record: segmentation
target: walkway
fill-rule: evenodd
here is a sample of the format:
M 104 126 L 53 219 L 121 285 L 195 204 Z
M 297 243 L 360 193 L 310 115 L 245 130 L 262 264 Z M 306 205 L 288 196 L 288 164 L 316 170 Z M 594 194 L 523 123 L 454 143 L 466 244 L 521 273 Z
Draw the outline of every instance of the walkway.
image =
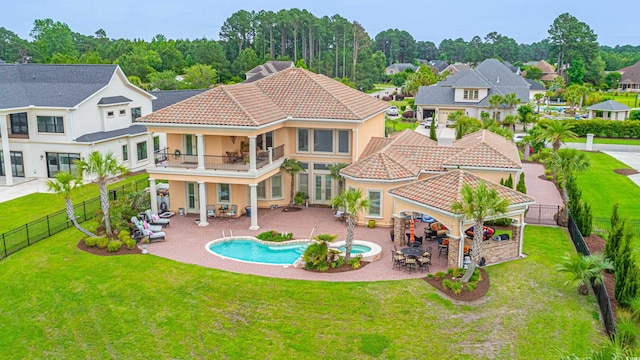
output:
M 234 236 L 245 235 L 254 236 L 264 231 L 273 230 L 284 232 L 293 232 L 295 239 L 307 239 L 313 227 L 317 225 L 318 233 L 327 233 L 338 234 L 338 240 L 344 240 L 346 236 L 346 224 L 335 221 L 332 209 L 322 208 L 304 208 L 299 212 L 283 213 L 281 209 L 259 209 L 259 221 L 261 229 L 257 231 L 248 230 L 251 220 L 245 216 L 235 219 L 210 219 L 209 226 L 201 227 L 195 224 L 195 217 L 175 215 L 171 219 L 171 226 L 166 228 L 167 241 L 148 244 L 148 253 L 178 261 L 232 272 L 272 277 L 305 280 L 332 281 L 368 281 L 395 280 L 426 277 L 426 273 L 416 272 L 409 273 L 393 269 L 390 254 L 394 244 L 390 241 L 390 228 L 377 227 L 372 229 L 356 226 L 355 238 L 376 243 L 382 247 L 382 258 L 359 270 L 340 273 L 318 273 L 291 267 L 246 263 L 219 257 L 208 252 L 204 247 L 208 242 L 222 237 L 222 231 L 228 237 L 231 231 Z M 446 257 L 437 258 L 437 253 L 432 258 L 433 263 L 429 272 L 446 271 Z M 420 223 L 415 233 L 422 234 L 424 224 Z M 437 244 L 428 241 L 426 245 L 437 249 Z
M 27 179 L 14 177 L 15 184 L 11 186 L 4 185 L 0 186 L 0 203 L 17 198 L 34 193 L 39 192 L 47 193 L 47 179 L 36 178 Z M 0 183 L 4 184 L 4 177 L 1 178 Z
M 537 163 L 522 163 L 523 171 L 525 175 L 525 183 L 527 190 L 527 195 L 534 196 L 536 204 L 545 205 L 563 205 L 562 198 L 553 182 L 546 180 L 540 179 L 539 176 L 544 174 L 544 165 Z M 513 180 L 517 182 L 518 178 Z

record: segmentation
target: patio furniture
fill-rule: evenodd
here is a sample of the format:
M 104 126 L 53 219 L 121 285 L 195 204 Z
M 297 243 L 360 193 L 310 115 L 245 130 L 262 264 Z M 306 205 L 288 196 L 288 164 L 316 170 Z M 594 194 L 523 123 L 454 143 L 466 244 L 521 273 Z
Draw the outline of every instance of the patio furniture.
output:
M 447 234 L 449 230 L 448 229 L 448 228 L 439 222 L 435 222 L 430 225 L 431 230 L 436 233 L 436 236 L 442 236 Z
M 491 239 L 495 233 L 495 229 L 491 227 L 485 226 L 483 228 L 483 241 L 486 241 Z M 476 226 L 472 226 L 465 231 L 465 233 L 468 237 L 473 238 L 474 234 L 474 227 Z
M 130 220 L 134 226 L 142 225 L 143 229 L 145 229 L 149 230 L 153 232 L 158 232 L 162 231 L 162 226 L 158 225 L 151 225 L 149 224 L 145 221 L 140 221 L 136 216 L 132 216 Z
M 400 250 L 400 252 L 406 256 L 411 256 L 415 257 L 420 255 L 424 252 L 423 251 L 421 248 L 417 247 L 405 247 Z
M 444 252 L 448 257 L 448 250 L 449 240 L 448 238 L 444 238 L 439 242 L 438 247 L 439 252 L 438 259 Z
M 418 265 L 416 258 L 406 258 L 404 262 L 404 265 L 405 271 L 411 272 L 412 271 L 417 271 Z
M 216 212 L 216 210 L 215 205 L 206 205 L 206 210 L 207 218 L 210 218 L 217 217 Z
M 334 217 L 336 217 L 336 221 L 338 221 L 342 222 L 346 221 L 346 213 L 344 207 L 339 207 L 334 214 Z
M 151 210 L 146 210 L 144 214 L 148 222 L 153 225 L 169 226 L 170 224 L 170 219 L 161 218 L 154 214 L 152 214 Z
M 227 218 L 234 217 L 237 215 L 237 205 L 233 204 L 232 204 L 230 208 L 231 209 L 229 209 L 223 213 L 223 216 Z
M 136 227 L 139 232 L 139 233 L 143 234 L 144 237 L 146 237 L 149 243 L 159 241 L 165 241 L 165 237 L 166 235 L 163 231 L 158 232 L 154 232 L 150 230 L 146 229 L 144 229 L 142 225 L 138 224 Z
M 393 250 L 391 250 L 392 256 L 392 268 L 396 268 L 401 269 L 404 265 L 405 256 L 401 254 L 397 254 L 397 252 Z
M 430 253 L 425 252 L 420 256 L 417 259 L 418 266 L 420 271 L 424 270 L 429 271 L 429 266 L 431 263 Z M 426 256 L 424 255 L 429 254 Z

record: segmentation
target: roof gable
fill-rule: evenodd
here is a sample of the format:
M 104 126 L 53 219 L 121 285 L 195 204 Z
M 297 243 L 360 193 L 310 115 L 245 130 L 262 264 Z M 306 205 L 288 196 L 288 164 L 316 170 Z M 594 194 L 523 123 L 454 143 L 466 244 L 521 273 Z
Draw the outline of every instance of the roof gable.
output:
M 627 68 L 625 68 L 625 70 L 621 77 L 621 83 L 636 84 L 640 83 L 640 61 L 638 61 L 638 62 L 631 66 Z
M 587 107 L 587 110 L 608 111 L 627 111 L 631 109 L 625 105 L 620 103 L 613 100 L 609 100 Z

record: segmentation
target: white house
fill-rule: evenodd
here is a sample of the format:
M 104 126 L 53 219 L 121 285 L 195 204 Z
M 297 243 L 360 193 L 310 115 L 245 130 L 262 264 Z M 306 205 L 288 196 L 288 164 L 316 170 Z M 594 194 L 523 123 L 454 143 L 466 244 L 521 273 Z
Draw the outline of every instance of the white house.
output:
M 154 136 L 146 131 L 146 126 L 134 123 L 138 117 L 151 113 L 154 96 L 131 84 L 117 65 L 1 64 L 0 72 L 0 185 L 12 185 L 21 179 L 36 178 L 50 178 L 60 171 L 75 171 L 74 160 L 82 158 L 92 151 L 113 152 L 126 167 L 133 171 L 144 169 L 153 157 L 154 149 L 159 149 L 166 142 L 163 135 Z

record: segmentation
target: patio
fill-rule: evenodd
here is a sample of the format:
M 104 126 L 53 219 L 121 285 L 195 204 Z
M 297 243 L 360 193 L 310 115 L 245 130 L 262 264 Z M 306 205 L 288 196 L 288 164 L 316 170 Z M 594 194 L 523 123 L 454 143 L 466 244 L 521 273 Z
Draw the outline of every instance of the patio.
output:
M 307 239 L 315 225 L 318 231 L 314 234 L 329 233 L 338 235 L 337 241 L 346 239 L 346 224 L 334 220 L 333 209 L 323 208 L 303 208 L 298 212 L 283 213 L 281 208 L 274 209 L 259 209 L 260 229 L 256 231 L 248 230 L 251 220 L 245 216 L 233 219 L 210 218 L 208 226 L 198 226 L 195 222 L 197 216 L 171 216 L 171 226 L 165 228 L 167 241 L 149 244 L 148 253 L 178 261 L 232 272 L 272 277 L 305 280 L 330 281 L 369 281 L 394 280 L 425 277 L 427 272 L 406 272 L 392 269 L 390 254 L 394 244 L 390 241 L 389 228 L 377 227 L 373 229 L 357 226 L 355 230 L 355 239 L 373 242 L 382 247 L 382 257 L 377 261 L 370 263 L 361 269 L 342 273 L 316 273 L 299 268 L 248 263 L 222 258 L 205 251 L 205 244 L 212 240 L 231 235 L 236 236 L 248 235 L 253 236 L 265 231 L 271 230 L 294 233 L 294 239 Z M 432 246 L 434 252 L 429 272 L 446 271 L 446 258 L 437 256 L 437 243 L 428 241 L 422 246 Z M 424 224 L 419 223 L 415 234 L 422 234 Z

